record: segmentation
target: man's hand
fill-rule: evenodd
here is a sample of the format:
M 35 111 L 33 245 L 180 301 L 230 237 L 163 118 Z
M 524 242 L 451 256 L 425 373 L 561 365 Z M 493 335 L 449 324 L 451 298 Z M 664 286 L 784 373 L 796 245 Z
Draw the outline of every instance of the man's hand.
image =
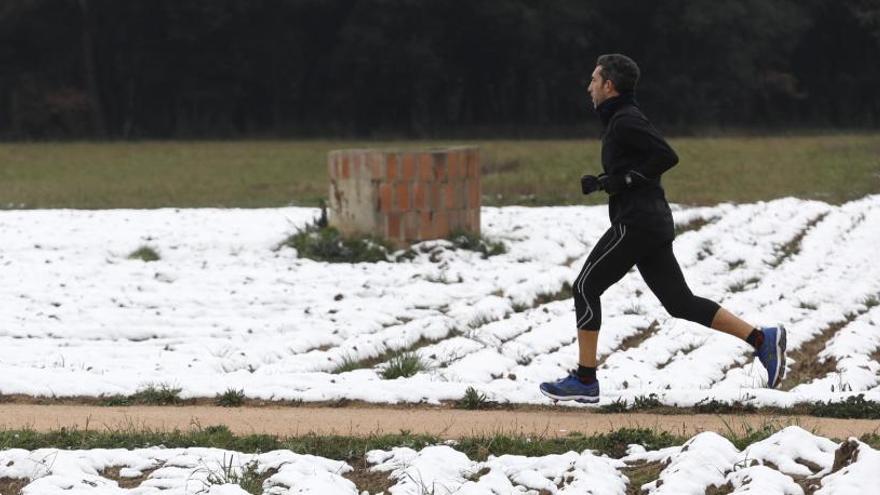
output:
M 612 174 L 612 175 L 603 174 L 598 177 L 599 187 L 604 191 L 610 195 L 616 194 L 628 188 L 625 175 Z
M 599 187 L 610 195 L 613 195 L 628 189 L 636 188 L 651 181 L 638 172 L 630 171 L 623 174 L 615 174 L 609 175 L 603 174 L 598 177 Z
M 581 186 L 583 194 L 588 195 L 599 190 L 600 190 L 600 185 L 599 178 L 593 175 L 583 175 L 581 178 Z

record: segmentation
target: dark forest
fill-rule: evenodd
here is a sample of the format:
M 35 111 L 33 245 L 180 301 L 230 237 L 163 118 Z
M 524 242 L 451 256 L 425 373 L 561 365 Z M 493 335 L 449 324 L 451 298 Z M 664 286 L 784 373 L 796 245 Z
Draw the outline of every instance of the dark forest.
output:
M 644 0 L 507 0 L 1 0 L 0 5 L 0 139 L 151 139 L 300 137 L 522 137 L 567 136 L 594 124 L 584 86 L 599 54 L 618 51 L 634 58 L 643 70 L 637 98 L 654 122 L 677 134 L 732 130 L 876 128 L 880 122 L 880 0 Z

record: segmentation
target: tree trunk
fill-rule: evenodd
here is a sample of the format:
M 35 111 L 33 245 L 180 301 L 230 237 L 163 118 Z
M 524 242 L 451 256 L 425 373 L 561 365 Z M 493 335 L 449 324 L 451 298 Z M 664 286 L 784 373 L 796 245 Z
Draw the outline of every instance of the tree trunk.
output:
M 107 130 L 105 116 L 99 87 L 94 43 L 93 38 L 94 20 L 90 10 L 88 0 L 78 0 L 82 16 L 82 44 L 85 80 L 94 128 L 97 135 L 103 138 L 107 136 Z

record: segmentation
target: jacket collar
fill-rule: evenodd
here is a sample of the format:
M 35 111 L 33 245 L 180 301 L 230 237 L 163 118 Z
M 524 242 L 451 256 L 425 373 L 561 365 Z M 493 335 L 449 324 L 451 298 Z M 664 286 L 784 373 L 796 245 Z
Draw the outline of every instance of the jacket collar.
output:
M 635 98 L 634 92 L 624 92 L 619 95 L 606 100 L 596 107 L 596 111 L 601 119 L 603 126 L 607 126 L 613 115 L 621 108 L 626 105 L 632 105 L 638 107 L 638 104 Z

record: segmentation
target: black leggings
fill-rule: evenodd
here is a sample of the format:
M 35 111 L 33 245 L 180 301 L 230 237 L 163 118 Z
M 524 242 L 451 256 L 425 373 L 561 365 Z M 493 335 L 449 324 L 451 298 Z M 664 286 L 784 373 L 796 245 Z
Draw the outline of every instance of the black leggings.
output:
M 631 226 L 615 223 L 602 237 L 591 252 L 573 285 L 573 291 L 578 329 L 598 331 L 601 326 L 600 296 L 612 285 L 618 281 L 635 265 L 650 289 L 655 294 L 671 316 L 688 320 L 710 327 L 713 318 L 720 307 L 717 303 L 694 295 L 689 288 L 673 253 L 671 240 L 660 240 L 654 235 Z

